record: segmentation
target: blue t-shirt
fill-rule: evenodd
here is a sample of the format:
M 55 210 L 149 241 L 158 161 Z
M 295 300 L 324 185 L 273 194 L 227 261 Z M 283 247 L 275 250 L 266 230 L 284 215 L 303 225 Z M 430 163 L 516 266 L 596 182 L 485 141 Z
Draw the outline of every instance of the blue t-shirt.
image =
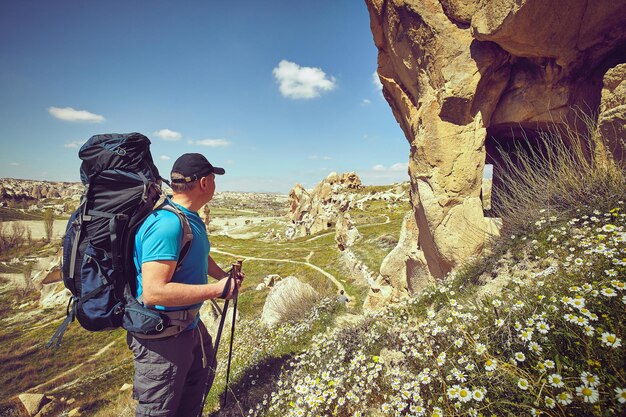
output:
M 137 231 L 135 237 L 134 261 L 137 272 L 137 297 L 142 294 L 142 284 L 141 265 L 146 262 L 153 261 L 177 261 L 181 249 L 182 237 L 182 226 L 178 217 L 173 213 L 166 210 L 155 210 L 147 217 Z M 197 213 L 191 211 L 173 202 L 176 207 L 180 209 L 188 219 L 193 235 L 193 239 L 188 252 L 178 270 L 174 272 L 171 282 L 190 284 L 206 284 L 208 273 L 208 258 L 210 247 L 205 224 Z M 175 307 L 159 306 L 154 307 L 163 310 L 180 310 L 199 307 L 204 303 L 199 303 L 191 306 L 179 306 Z

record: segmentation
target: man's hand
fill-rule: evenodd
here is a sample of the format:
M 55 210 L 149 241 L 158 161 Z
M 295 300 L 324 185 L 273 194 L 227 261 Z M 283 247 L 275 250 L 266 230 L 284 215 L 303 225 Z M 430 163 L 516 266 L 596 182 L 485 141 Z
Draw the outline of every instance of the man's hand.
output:
M 238 279 L 234 279 L 228 276 L 218 281 L 217 285 L 220 285 L 222 289 L 219 298 L 229 300 L 233 297 L 236 287 L 238 290 L 242 282 Z

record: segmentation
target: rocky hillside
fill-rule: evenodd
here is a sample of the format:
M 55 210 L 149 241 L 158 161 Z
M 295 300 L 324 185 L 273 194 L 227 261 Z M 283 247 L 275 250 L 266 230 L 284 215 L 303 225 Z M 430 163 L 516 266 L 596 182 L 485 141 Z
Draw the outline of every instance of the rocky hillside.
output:
M 326 178 L 319 182 L 313 190 L 306 190 L 301 184 L 296 184 L 289 194 L 289 217 L 292 222 L 292 226 L 286 234 L 289 238 L 293 238 L 312 235 L 335 227 L 346 212 L 355 207 L 362 208 L 364 202 L 373 200 L 396 201 L 408 201 L 408 188 L 402 185 L 382 187 L 380 191 L 361 191 L 364 187 L 358 175 L 354 172 L 339 174 L 332 172 Z
M 0 178 L 0 199 L 3 201 L 39 200 L 44 199 L 79 199 L 84 187 L 81 183 L 67 182 L 56 182 L 32 180 L 5 178 Z
M 599 126 L 616 158 L 624 158 L 623 150 L 617 147 L 626 129 L 626 71 L 624 47 L 626 40 L 626 2 L 514 0 L 485 1 L 481 0 L 366 0 L 374 41 L 378 49 L 378 73 L 385 97 L 411 146 L 409 169 L 412 203 L 417 229 L 416 240 L 406 239 L 406 251 L 418 251 L 412 270 L 421 272 L 423 279 L 442 278 L 465 260 L 480 253 L 490 235 L 481 200 L 482 176 L 485 163 L 497 163 L 501 160 L 499 148 L 511 153 L 520 142 L 527 149 L 536 145 L 537 132 L 549 129 L 584 130 L 579 111 L 598 116 Z M 495 202 L 502 197 L 497 195 L 500 175 L 497 167 L 494 171 Z

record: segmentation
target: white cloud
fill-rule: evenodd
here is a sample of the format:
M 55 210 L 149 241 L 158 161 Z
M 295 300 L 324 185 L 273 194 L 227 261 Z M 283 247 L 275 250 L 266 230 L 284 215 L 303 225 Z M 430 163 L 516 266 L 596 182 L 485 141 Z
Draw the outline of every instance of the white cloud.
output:
M 370 105 L 371 103 L 372 102 L 368 99 L 363 99 L 361 103 L 362 105 L 367 106 L 365 105 Z
M 68 142 L 70 143 L 65 143 L 63 146 L 67 148 L 78 148 L 82 146 L 85 142 L 84 140 L 76 140 L 78 141 Z
M 54 107 L 50 107 L 46 110 L 53 116 L 58 119 L 67 121 L 78 122 L 102 123 L 105 119 L 103 116 L 95 114 L 85 110 L 77 110 L 73 108 L 69 107 L 62 108 Z
M 152 134 L 164 140 L 169 141 L 175 141 L 180 140 L 182 136 L 181 133 L 167 129 L 162 129 L 160 130 L 155 132 Z
M 8 164 L 11 166 L 18 166 L 21 164 L 17 162 L 12 162 Z
M 161 155 L 160 154 L 159 159 L 165 161 L 171 160 L 171 157 L 170 157 L 166 155 Z
M 381 164 L 374 165 L 371 169 L 359 171 L 358 174 L 364 184 L 373 185 L 384 185 L 399 182 L 409 181 L 408 170 L 408 163 L 396 163 L 388 167 Z
M 372 83 L 374 84 L 377 89 L 382 91 L 383 86 L 381 82 L 378 74 L 376 70 L 372 75 Z
M 204 139 L 200 140 L 192 141 L 193 144 L 209 147 L 226 147 L 230 145 L 231 143 L 230 141 L 223 139 Z
M 302 67 L 295 63 L 285 60 L 281 60 L 277 67 L 272 70 L 275 78 L 279 84 L 279 90 L 284 97 L 295 99 L 309 99 L 319 97 L 322 92 L 333 90 L 336 86 L 336 81 L 334 77 L 328 76 L 321 68 L 306 67 Z
M 327 156 L 323 156 L 321 157 L 317 155 L 310 155 L 308 158 L 312 160 L 323 160 L 327 161 L 332 159 L 331 157 Z

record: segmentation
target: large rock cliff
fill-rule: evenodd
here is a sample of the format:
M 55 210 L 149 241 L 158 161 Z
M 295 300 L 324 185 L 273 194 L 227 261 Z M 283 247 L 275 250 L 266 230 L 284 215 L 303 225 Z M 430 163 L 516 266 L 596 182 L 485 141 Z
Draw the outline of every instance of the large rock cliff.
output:
M 403 254 L 410 253 L 410 268 L 421 273 L 424 280 L 442 277 L 467 258 L 480 252 L 489 233 L 481 199 L 483 166 L 498 159 L 498 147 L 506 148 L 514 135 L 534 131 L 553 123 L 573 126 L 576 119 L 575 108 L 598 114 L 605 72 L 626 59 L 626 1 L 545 0 L 365 0 L 370 13 L 371 28 L 378 51 L 378 74 L 383 86 L 383 93 L 411 146 L 409 169 L 412 202 L 417 242 L 407 238 L 400 243 L 418 246 L 394 252 Z M 613 130 L 624 129 L 624 100 L 613 97 L 624 89 L 623 70 L 613 72 L 603 94 L 611 101 L 603 108 L 605 125 Z M 418 279 L 413 271 L 411 281 Z

